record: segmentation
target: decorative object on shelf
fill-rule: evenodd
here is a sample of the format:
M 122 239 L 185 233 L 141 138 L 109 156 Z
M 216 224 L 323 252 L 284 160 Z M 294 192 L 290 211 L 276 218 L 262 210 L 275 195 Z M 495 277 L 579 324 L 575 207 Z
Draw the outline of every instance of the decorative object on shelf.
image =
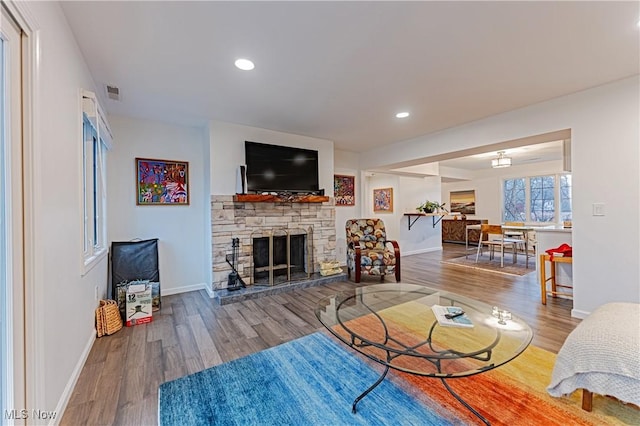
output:
M 465 190 L 461 191 L 454 191 L 450 192 L 450 202 L 451 212 L 461 213 L 463 217 L 468 214 L 475 214 L 475 190 Z
M 448 210 L 444 207 L 446 203 L 440 203 L 435 201 L 431 201 L 427 200 L 422 204 L 416 207 L 417 211 L 429 214 L 430 213 L 448 213 Z
M 189 205 L 188 179 L 188 162 L 178 161 L 136 158 L 136 176 L 137 194 L 136 205 Z
M 393 213 L 393 188 L 382 188 L 380 189 L 373 189 L 373 212 L 382 212 Z
M 334 175 L 334 190 L 335 206 L 355 206 L 355 176 L 341 175 Z
M 512 164 L 512 159 L 509 157 L 505 157 L 505 151 L 497 151 L 498 157 L 492 160 L 491 162 L 492 168 L 501 168 L 510 167 Z

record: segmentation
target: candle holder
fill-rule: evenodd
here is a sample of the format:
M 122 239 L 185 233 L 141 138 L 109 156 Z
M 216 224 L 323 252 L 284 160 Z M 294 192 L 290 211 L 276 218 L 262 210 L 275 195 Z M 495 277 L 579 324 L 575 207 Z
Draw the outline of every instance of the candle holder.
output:
M 512 315 L 510 311 L 506 310 L 502 310 L 497 307 L 498 306 L 493 306 L 492 311 L 492 316 L 493 316 L 499 319 L 498 323 L 502 325 L 506 325 L 506 321 L 512 319 Z
M 513 319 L 512 318 L 511 312 L 506 310 L 501 310 L 499 313 L 499 319 L 498 323 L 502 325 L 506 325 L 506 321 L 509 320 Z

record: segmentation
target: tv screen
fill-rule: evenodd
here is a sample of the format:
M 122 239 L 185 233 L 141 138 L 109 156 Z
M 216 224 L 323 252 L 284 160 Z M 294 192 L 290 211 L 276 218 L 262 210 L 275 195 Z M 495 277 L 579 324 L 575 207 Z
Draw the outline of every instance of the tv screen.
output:
M 318 167 L 318 151 L 245 141 L 245 151 L 247 187 L 248 191 L 261 192 L 285 192 L 311 192 L 319 190 Z

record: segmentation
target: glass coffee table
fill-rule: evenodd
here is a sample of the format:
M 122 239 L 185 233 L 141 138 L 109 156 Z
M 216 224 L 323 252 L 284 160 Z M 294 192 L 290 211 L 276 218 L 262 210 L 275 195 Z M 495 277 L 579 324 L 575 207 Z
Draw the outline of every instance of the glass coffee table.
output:
M 456 399 L 485 423 L 490 423 L 450 387 L 446 380 L 474 375 L 491 370 L 512 360 L 524 351 L 531 342 L 533 335 L 531 328 L 522 320 L 509 312 L 463 296 L 414 284 L 390 283 L 356 288 L 320 300 L 315 310 L 318 319 L 339 340 L 370 359 L 386 367 L 379 379 L 354 400 L 352 410 L 355 414 L 357 403 L 383 381 L 390 368 L 415 375 L 437 378 Z M 443 326 L 437 321 L 432 309 L 433 305 L 461 307 L 474 327 Z

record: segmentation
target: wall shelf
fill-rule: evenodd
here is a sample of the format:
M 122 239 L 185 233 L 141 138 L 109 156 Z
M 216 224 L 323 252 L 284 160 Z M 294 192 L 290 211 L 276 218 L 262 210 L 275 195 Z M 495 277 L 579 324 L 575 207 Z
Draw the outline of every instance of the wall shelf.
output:
M 299 203 L 320 203 L 330 201 L 328 196 L 293 194 L 284 195 L 282 194 L 274 195 L 250 194 L 236 194 L 233 198 L 234 202 L 276 202 Z
M 411 230 L 411 228 L 420 217 L 432 217 L 432 227 L 434 228 L 442 219 L 447 214 L 437 213 L 419 213 L 404 213 L 404 215 L 408 217 L 408 230 Z M 416 218 L 412 220 L 412 217 Z

